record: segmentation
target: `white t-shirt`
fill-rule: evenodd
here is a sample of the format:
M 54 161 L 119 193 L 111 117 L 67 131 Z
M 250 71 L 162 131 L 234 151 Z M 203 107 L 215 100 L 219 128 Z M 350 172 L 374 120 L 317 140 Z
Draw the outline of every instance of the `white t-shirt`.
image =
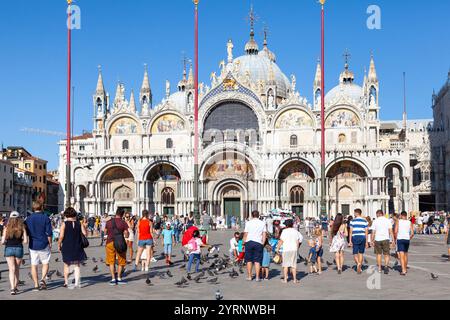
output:
M 251 241 L 263 244 L 263 233 L 267 231 L 266 224 L 262 221 L 258 219 L 252 219 L 246 223 L 244 233 L 247 233 L 246 243 Z
M 282 231 L 280 238 L 281 241 L 283 241 L 283 251 L 286 252 L 290 252 L 297 251 L 298 249 L 298 245 L 303 241 L 303 237 L 300 232 L 293 228 L 287 228 Z
M 411 238 L 411 223 L 409 220 L 405 220 L 401 219 L 399 221 L 398 231 L 397 240 L 410 240 Z
M 419 225 L 423 224 L 423 217 L 421 216 L 419 216 L 417 220 Z
M 230 241 L 230 253 L 231 253 L 235 252 L 233 251 L 237 249 L 238 243 L 235 238 L 232 238 Z
M 392 230 L 392 225 L 389 219 L 388 219 L 384 217 L 378 217 L 373 223 L 371 229 L 372 230 L 376 232 L 375 237 L 375 241 L 383 241 L 390 240 L 390 235 L 389 230 Z

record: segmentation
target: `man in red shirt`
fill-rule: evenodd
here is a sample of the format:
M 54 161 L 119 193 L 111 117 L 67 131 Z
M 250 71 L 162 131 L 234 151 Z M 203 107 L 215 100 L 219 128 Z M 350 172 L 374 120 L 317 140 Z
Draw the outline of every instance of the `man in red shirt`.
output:
M 109 285 L 121 285 L 128 284 L 121 278 L 123 270 L 126 265 L 126 251 L 118 253 L 114 245 L 114 236 L 121 236 L 125 238 L 129 237 L 128 229 L 128 225 L 123 219 L 124 213 L 124 209 L 117 209 L 115 217 L 111 218 L 106 224 L 105 231 L 107 235 L 106 248 L 106 263 L 109 267 L 112 278 Z M 116 261 L 116 257 L 118 262 L 117 279 L 116 276 L 116 267 L 115 269 Z

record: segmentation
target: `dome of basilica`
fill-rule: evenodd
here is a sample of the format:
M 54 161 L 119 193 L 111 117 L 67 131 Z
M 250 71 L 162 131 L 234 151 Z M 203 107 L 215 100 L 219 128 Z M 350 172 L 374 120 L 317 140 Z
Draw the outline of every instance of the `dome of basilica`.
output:
M 334 100 L 339 97 L 344 96 L 348 98 L 357 102 L 358 102 L 363 99 L 364 94 L 363 92 L 363 88 L 353 83 L 342 83 L 335 87 L 326 94 L 325 100 L 326 102 L 330 102 Z
M 244 78 L 249 74 L 251 82 L 258 84 L 261 80 L 266 83 L 274 82 L 273 84 L 277 86 L 277 91 L 279 96 L 284 98 L 288 96 L 288 91 L 291 91 L 291 84 L 288 78 L 274 61 L 275 56 L 266 47 L 264 50 L 255 54 L 247 54 L 237 58 L 233 62 L 234 66 L 238 68 L 237 76 Z

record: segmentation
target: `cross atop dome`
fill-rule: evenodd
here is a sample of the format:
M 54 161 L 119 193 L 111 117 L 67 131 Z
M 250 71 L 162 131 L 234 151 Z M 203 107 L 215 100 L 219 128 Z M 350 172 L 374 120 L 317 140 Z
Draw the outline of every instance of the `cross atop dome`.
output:
M 245 47 L 245 52 L 249 55 L 254 55 L 258 54 L 259 50 L 259 49 L 258 45 L 254 39 L 255 34 L 254 29 L 254 27 L 255 23 L 258 19 L 254 12 L 252 4 L 251 7 L 249 15 L 247 18 L 250 24 L 251 29 L 250 32 L 250 39 L 247 43 Z
M 343 55 L 343 56 L 345 60 L 345 70 L 341 73 L 340 78 L 340 83 L 343 84 L 349 84 L 353 83 L 354 79 L 354 74 L 353 72 L 349 70 L 349 63 L 351 56 L 351 55 L 348 49 L 346 49 L 346 50 Z

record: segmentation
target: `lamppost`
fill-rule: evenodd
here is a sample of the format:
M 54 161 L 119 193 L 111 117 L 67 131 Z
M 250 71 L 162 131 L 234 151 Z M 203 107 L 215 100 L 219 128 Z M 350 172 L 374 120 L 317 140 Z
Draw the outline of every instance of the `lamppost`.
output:
M 194 17 L 194 62 L 195 66 L 194 77 L 194 139 L 194 213 L 196 224 L 200 223 L 199 196 L 199 129 L 198 125 L 199 111 L 199 100 L 198 83 L 199 79 L 198 74 L 198 8 L 199 0 L 192 0 L 195 6 Z

